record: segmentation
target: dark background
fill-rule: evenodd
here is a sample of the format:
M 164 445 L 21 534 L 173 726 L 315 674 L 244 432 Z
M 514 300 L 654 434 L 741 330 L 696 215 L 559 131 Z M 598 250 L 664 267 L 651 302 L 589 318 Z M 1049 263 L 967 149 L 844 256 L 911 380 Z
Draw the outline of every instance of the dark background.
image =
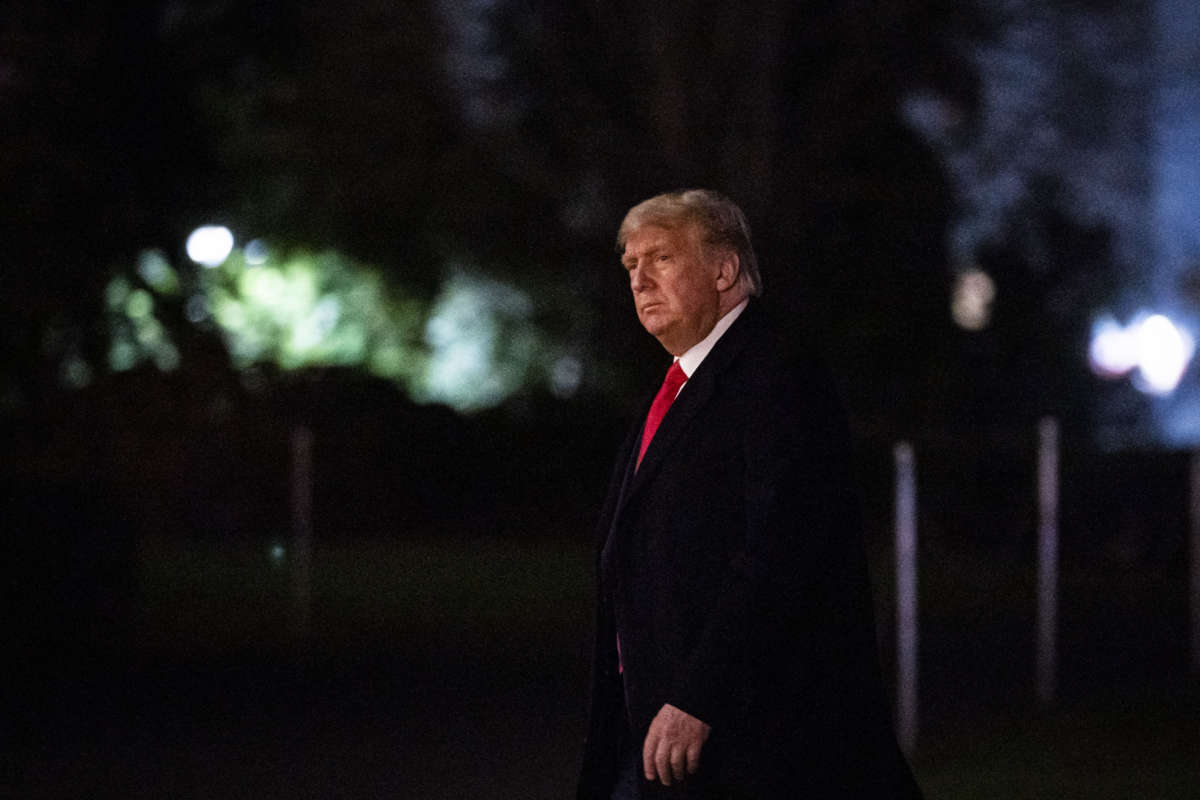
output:
M 1127 256 L 1153 230 L 1136 216 L 1084 214 L 1089 191 L 1117 191 L 1121 209 L 1150 205 L 1152 110 L 1128 101 L 1154 85 L 1153 4 L 892 3 L 349 2 L 18 3 L 0 22 L 0 317 L 5 639 L 4 789 L 20 797 L 560 797 L 571 793 L 582 733 L 591 606 L 591 527 L 613 452 L 667 359 L 637 325 L 611 244 L 625 209 L 660 190 L 709 185 L 730 195 L 750 217 L 772 313 L 832 367 L 856 433 L 884 671 L 893 671 L 892 445 L 915 443 L 920 491 L 922 733 L 912 760 L 931 797 L 1187 797 L 1197 784 L 1196 689 L 1188 658 L 1189 451 L 1156 425 L 1196 395 L 1194 369 L 1171 400 L 1091 375 L 1085 352 L 1096 313 L 1132 309 L 1155 269 Z M 106 292 L 116 274 L 150 290 L 133 266 L 147 249 L 161 252 L 187 284 L 202 273 L 183 253 L 189 231 L 215 221 L 283 252 L 330 251 L 373 268 L 424 324 L 460 263 L 529 300 L 524 319 L 546 352 L 570 353 L 581 375 L 571 392 L 553 391 L 544 369 L 531 367 L 497 405 L 463 411 L 354 363 L 240 363 L 220 325 L 190 322 L 184 302 L 154 295 L 179 363 L 113 367 Z M 1062 423 L 1060 696 L 1042 707 L 1033 692 L 1036 427 L 1048 415 Z M 311 594 L 297 595 L 303 564 L 292 521 L 294 433 L 313 433 Z M 990 325 L 977 332 L 957 327 L 949 311 L 958 272 L 981 267 L 998 288 Z M 1011 164 L 1020 164 L 1013 198 L 994 207 L 979 201 Z M 1174 282 L 1176 304 L 1197 313 L 1195 268 Z M 409 355 L 417 364 L 433 345 L 418 336 Z M 1124 168 L 1116 190 L 1101 164 Z

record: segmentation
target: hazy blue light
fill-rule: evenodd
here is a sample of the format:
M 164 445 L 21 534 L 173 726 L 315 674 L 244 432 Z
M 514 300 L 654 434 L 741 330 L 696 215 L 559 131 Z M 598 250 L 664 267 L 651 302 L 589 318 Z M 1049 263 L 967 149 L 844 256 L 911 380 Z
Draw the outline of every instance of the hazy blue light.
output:
M 173 269 L 162 252 L 157 250 L 145 250 L 138 257 L 137 271 L 140 277 L 157 292 L 168 294 L 172 294 L 178 290 L 178 279 Z
M 234 247 L 234 238 L 230 230 L 223 226 L 203 226 L 193 231 L 186 241 L 186 249 L 188 256 L 195 262 L 209 268 L 220 266 L 228 258 Z
M 1160 291 L 1169 292 L 1181 274 L 1200 263 L 1200 6 L 1193 0 L 1157 0 L 1155 10 L 1157 89 L 1153 135 L 1154 169 L 1153 174 L 1155 243 Z
M 925 90 L 919 90 L 901 100 L 901 115 L 909 126 L 933 140 L 941 140 L 957 125 L 961 122 L 961 116 L 947 100 L 932 92 Z
M 277 566 L 282 564 L 286 556 L 286 550 L 282 544 L 278 543 L 273 543 L 270 548 L 268 554 L 271 561 Z
M 138 358 L 138 348 L 127 339 L 121 338 L 116 340 L 111 344 L 108 356 L 109 367 L 117 372 L 129 370 L 136 365 Z
M 210 317 L 207 298 L 202 294 L 197 294 L 188 298 L 184 307 L 184 313 L 189 322 L 194 324 L 202 322 Z
M 576 393 L 581 383 L 583 370 L 582 364 L 579 359 L 573 356 L 563 356 L 555 361 L 550 371 L 550 384 L 551 392 L 560 399 L 568 399 Z
M 1109 379 L 1127 375 L 1140 390 L 1172 397 L 1141 406 L 1136 422 L 1114 408 L 1123 425 L 1151 423 L 1172 444 L 1200 445 L 1200 381 L 1187 372 L 1200 308 L 1191 282 L 1200 263 L 1200 24 L 1200 4 L 1192 0 L 1153 0 L 1147 3 L 1042 3 L 1032 0 L 977 3 L 979 23 L 993 35 L 959 39 L 962 51 L 971 62 L 978 80 L 969 125 L 961 124 L 954 100 L 919 90 L 901 100 L 900 114 L 937 152 L 960 201 L 948 234 L 951 267 L 973 264 L 982 245 L 1005 243 L 1019 249 L 1033 270 L 1045 275 L 1056 266 L 1051 244 L 1028 222 L 1031 204 L 1041 203 L 1039 186 L 1053 186 L 1058 207 L 1080 226 L 1107 230 L 1112 268 L 1129 277 L 1109 301 L 1129 307 L 1148 306 L 1170 313 L 1170 329 L 1159 319 L 1140 329 L 1152 316 L 1096 323 L 1086 353 L 1094 372 Z
M 254 239 L 247 244 L 243 252 L 246 263 L 250 265 L 257 266 L 265 264 L 269 256 L 269 251 L 265 242 L 260 239 Z
M 481 126 L 488 126 L 513 119 L 521 110 L 511 92 L 498 91 L 510 67 L 499 45 L 502 35 L 495 27 L 493 20 L 497 0 L 438 0 L 432 8 L 440 17 L 447 35 L 442 55 L 443 68 L 454 89 L 462 112 L 470 123 Z

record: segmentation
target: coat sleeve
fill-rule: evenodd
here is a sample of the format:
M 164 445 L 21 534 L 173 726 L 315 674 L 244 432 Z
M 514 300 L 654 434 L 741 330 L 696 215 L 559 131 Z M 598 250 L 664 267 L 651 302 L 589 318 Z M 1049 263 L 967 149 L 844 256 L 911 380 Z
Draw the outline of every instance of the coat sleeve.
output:
M 849 439 L 840 407 L 828 383 L 797 371 L 779 371 L 763 391 L 750 393 L 742 424 L 744 520 L 744 537 L 728 564 L 697 645 L 680 668 L 669 702 L 716 727 L 735 721 L 748 694 L 758 691 L 782 692 L 781 702 L 818 667 L 811 663 L 817 651 L 838 643 L 826 641 L 830 633 L 855 625 L 861 616 L 850 607 L 861 605 L 848 595 L 844 575 L 861 549 L 854 487 L 850 475 Z M 748 666 L 767 663 L 768 685 L 747 685 L 762 678 L 764 672 L 748 672 Z

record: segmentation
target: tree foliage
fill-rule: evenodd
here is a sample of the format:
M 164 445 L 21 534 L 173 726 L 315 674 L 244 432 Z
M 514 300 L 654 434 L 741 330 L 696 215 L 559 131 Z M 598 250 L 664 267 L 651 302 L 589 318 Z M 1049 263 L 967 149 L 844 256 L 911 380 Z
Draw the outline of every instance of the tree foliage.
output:
M 263 4 L 137 3 L 115 16 L 32 3 L 8 23 L 22 91 L 3 95 L 4 106 L 38 112 L 5 133 L 22 156 L 5 168 L 19 179 L 4 184 L 10 197 L 41 190 L 16 251 L 23 262 L 45 262 L 51 280 L 27 280 L 22 293 L 42 306 L 26 315 L 24 354 L 57 313 L 86 340 L 95 325 L 105 263 L 153 246 L 176 251 L 185 232 L 200 222 L 224 221 L 242 238 L 265 234 L 314 249 L 330 247 L 375 264 L 431 299 L 450 264 L 468 260 L 530 292 L 542 326 L 580 352 L 592 375 L 609 375 L 618 387 L 637 387 L 660 369 L 661 353 L 638 331 L 610 245 L 623 210 L 652 193 L 694 184 L 720 188 L 744 206 L 755 228 L 771 306 L 833 359 L 862 420 L 922 420 L 935 412 L 937 392 L 922 391 L 944 368 L 948 349 L 947 274 L 942 234 L 953 202 L 938 161 L 898 115 L 902 98 L 917 85 L 960 97 L 972 96 L 970 72 L 946 44 L 945 29 L 961 23 L 959 5 L 947 3 L 723 3 L 695 0 L 670 3 L 414 2 L 292 0 Z M 66 45 L 70 53 L 61 65 L 34 54 Z M 41 140 L 58 135 L 52 160 Z M 52 202 L 75 189 L 70 208 Z M 50 240 L 42 231 L 70 231 Z

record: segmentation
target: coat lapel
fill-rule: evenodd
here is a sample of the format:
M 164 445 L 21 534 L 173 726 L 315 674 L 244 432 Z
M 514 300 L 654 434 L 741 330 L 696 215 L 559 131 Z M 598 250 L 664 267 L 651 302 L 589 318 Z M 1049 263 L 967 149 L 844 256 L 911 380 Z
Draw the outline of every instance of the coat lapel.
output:
M 616 523 L 631 500 L 639 494 L 670 457 L 679 457 L 678 452 L 686 452 L 687 439 L 698 432 L 696 418 L 712 397 L 722 375 L 746 345 L 755 330 L 760 324 L 760 312 L 755 301 L 749 305 L 719 340 L 685 385 L 681 393 L 665 415 L 636 472 L 632 475 L 633 466 L 630 462 L 614 518 Z

